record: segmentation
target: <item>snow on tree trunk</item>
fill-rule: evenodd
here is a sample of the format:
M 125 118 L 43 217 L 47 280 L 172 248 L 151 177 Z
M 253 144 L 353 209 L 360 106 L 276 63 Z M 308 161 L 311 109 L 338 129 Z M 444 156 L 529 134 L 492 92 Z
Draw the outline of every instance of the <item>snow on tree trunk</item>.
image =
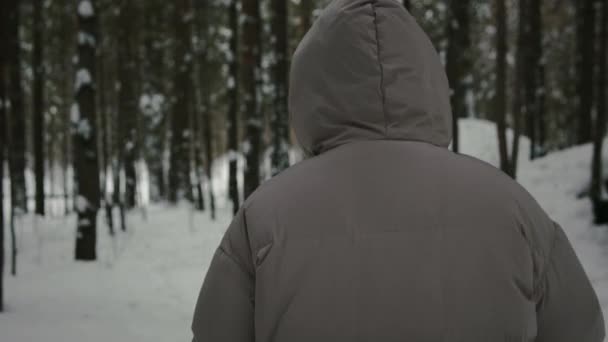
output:
M 77 192 L 75 202 L 77 214 L 77 226 L 75 256 L 76 260 L 96 260 L 96 219 L 100 195 L 99 172 L 96 139 L 95 78 L 96 62 L 95 64 L 96 51 L 97 19 L 93 0 L 80 0 L 77 7 L 78 29 L 81 34 L 94 38 L 90 40 L 78 40 L 77 68 L 75 84 L 76 100 L 71 112 L 74 160 L 74 166 Z

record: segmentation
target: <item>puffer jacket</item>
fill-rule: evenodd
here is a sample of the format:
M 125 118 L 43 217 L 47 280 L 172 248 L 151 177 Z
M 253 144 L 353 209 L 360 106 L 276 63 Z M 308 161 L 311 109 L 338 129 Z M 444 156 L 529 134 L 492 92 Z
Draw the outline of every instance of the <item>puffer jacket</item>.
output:
M 449 86 L 439 57 L 428 38 L 399 2 L 392 0 L 334 0 L 326 7 L 296 50 L 291 67 L 289 103 L 291 120 L 298 141 L 310 157 L 264 183 L 240 208 L 215 254 L 203 284 L 191 326 L 196 342 L 400 342 L 515 342 L 603 342 L 604 320 L 595 292 L 562 228 L 554 222 L 522 187 L 499 170 L 474 158 L 449 151 L 452 124 Z

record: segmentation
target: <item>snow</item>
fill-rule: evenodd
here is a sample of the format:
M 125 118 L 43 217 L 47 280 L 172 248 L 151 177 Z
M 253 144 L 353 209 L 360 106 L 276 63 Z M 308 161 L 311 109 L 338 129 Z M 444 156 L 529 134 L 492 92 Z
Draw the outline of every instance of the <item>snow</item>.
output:
M 76 91 L 79 91 L 82 87 L 86 85 L 90 85 L 92 81 L 92 78 L 90 73 L 88 69 L 84 68 L 80 68 L 77 72 L 76 74 L 76 78 L 75 85 Z
M 144 211 L 133 211 L 127 216 L 128 232 L 117 231 L 114 239 L 109 238 L 104 214 L 98 217 L 98 243 L 99 261 L 92 263 L 73 262 L 76 219 L 75 215 L 41 219 L 31 216 L 24 216 L 18 220 L 19 272 L 17 277 L 7 276 L 5 292 L 7 312 L 0 314 L 1 341 L 20 342 L 40 341 L 59 342 L 82 341 L 84 335 L 87 342 L 187 341 L 191 339 L 190 326 L 192 313 L 201 283 L 215 249 L 231 218 L 227 190 L 228 160 L 235 158 L 241 171 L 245 164 L 241 153 L 234 152 L 217 158 L 213 163 L 214 189 L 217 197 L 218 219 L 212 222 L 208 212 L 196 212 L 186 204 L 175 207 L 151 205 Z M 566 231 L 589 276 L 608 318 L 608 255 L 604 251 L 608 242 L 606 227 L 593 227 L 591 208 L 588 199 L 577 199 L 578 193 L 587 186 L 590 173 L 591 145 L 585 145 L 557 152 L 532 162 L 527 159 L 529 140 L 521 140 L 518 179 L 535 197 L 543 207 Z M 461 151 L 498 165 L 495 125 L 482 120 L 465 119 L 460 122 Z M 263 172 L 268 176 L 270 149 L 264 152 Z M 290 153 L 291 162 L 301 159 L 301 152 L 293 148 Z M 74 201 L 79 208 L 87 203 L 78 198 Z M 119 222 L 118 211 L 114 222 Z M 238 182 L 242 186 L 242 174 Z
M 78 44 L 83 45 L 95 46 L 96 42 L 96 40 L 94 36 L 86 32 L 81 31 L 79 32 L 78 33 Z
M 89 207 L 89 203 L 87 199 L 83 196 L 82 195 L 78 195 L 76 198 L 75 203 L 75 207 L 78 212 L 85 212 Z
M 81 17 L 85 18 L 89 18 L 93 16 L 94 14 L 94 10 L 92 4 L 89 0 L 81 0 L 78 6 L 78 13 Z
M 70 109 L 70 117 L 72 124 L 76 124 L 75 125 L 79 122 L 80 118 L 80 112 L 78 103 L 73 103 Z
M 85 139 L 89 139 L 91 135 L 92 130 L 88 119 L 84 118 L 82 118 L 78 121 L 76 129 L 76 133 Z

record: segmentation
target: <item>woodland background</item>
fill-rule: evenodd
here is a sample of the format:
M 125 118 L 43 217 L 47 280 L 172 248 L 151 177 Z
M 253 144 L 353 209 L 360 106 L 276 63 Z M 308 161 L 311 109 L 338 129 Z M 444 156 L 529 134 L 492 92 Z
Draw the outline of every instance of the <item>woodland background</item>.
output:
M 0 245 L 0 312 L 3 307 L 3 275 L 18 275 L 19 230 L 50 217 L 73 217 L 71 257 L 77 260 L 98 260 L 98 238 L 101 233 L 111 238 L 130 230 L 129 215 L 135 212 L 145 217 L 150 205 L 187 206 L 215 220 L 217 211 L 227 207 L 232 213 L 259 184 L 303 158 L 288 127 L 287 93 L 290 57 L 298 43 L 328 0 L 7 0 L 0 3 Z M 516 179 L 522 158 L 533 160 L 579 145 L 591 144 L 587 181 L 575 195 L 590 200 L 590 219 L 597 224 L 608 223 L 608 203 L 605 199 L 602 160 L 606 121 L 606 80 L 608 76 L 608 0 L 408 0 L 402 2 L 430 36 L 443 60 L 453 92 L 454 130 L 453 150 L 459 152 L 463 138 L 458 121 L 472 118 L 492 122 L 499 168 Z M 213 170 L 221 162 L 228 171 L 217 188 Z

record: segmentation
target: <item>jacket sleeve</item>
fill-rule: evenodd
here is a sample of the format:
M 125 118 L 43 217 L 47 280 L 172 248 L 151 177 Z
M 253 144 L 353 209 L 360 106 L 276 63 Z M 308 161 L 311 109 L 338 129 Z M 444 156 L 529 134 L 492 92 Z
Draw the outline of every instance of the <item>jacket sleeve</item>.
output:
M 603 315 L 596 295 L 586 274 L 565 233 L 558 224 L 554 223 L 554 235 L 552 244 L 548 254 L 546 263 L 538 288 L 537 317 L 537 325 L 538 329 L 536 342 L 600 342 L 604 341 L 605 331 Z
M 252 262 L 243 209 L 241 209 L 236 215 L 225 234 L 213 258 L 202 286 L 195 310 L 192 327 L 195 342 L 254 342 L 254 325 L 253 321 L 254 309 L 254 270 Z

